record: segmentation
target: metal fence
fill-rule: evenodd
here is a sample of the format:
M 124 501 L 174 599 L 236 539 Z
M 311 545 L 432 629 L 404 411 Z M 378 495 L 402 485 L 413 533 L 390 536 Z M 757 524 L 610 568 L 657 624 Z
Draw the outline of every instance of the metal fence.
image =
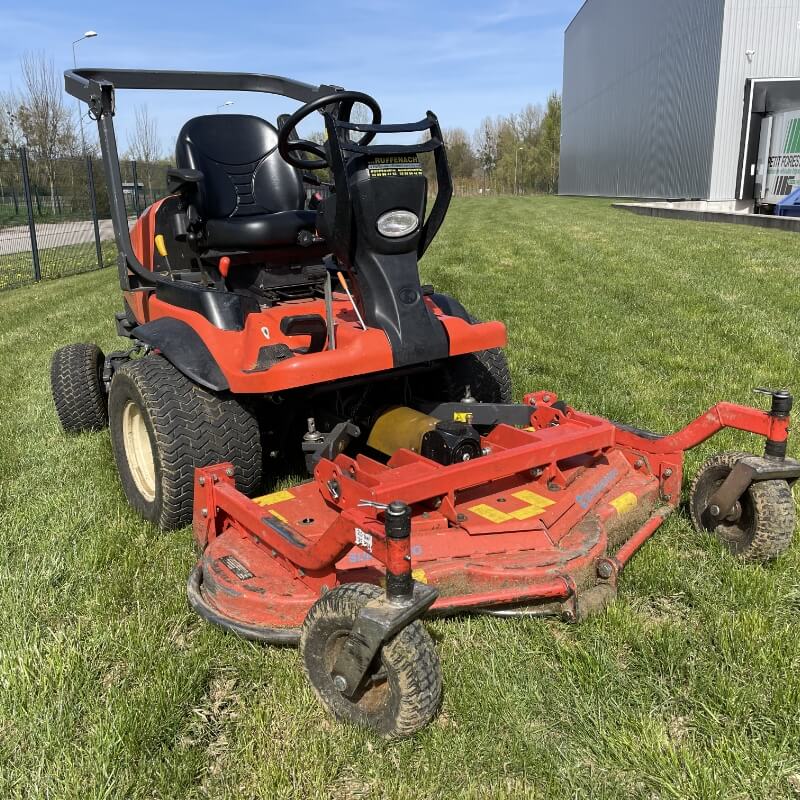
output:
M 21 148 L 13 150 L 0 150 L 0 290 L 105 267 L 114 263 L 115 251 L 103 163 L 92 156 L 47 158 Z M 135 219 L 148 205 L 166 194 L 166 163 L 121 162 L 122 177 L 126 202 L 131 219 Z

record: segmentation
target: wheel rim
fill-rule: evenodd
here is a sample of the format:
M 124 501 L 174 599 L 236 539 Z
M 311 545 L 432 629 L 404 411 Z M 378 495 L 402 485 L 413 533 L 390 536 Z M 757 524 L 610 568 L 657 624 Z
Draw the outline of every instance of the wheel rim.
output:
M 743 551 L 749 544 L 753 537 L 755 529 L 755 511 L 748 489 L 736 503 L 732 512 L 727 517 L 717 520 L 710 515 L 709 508 L 709 501 L 711 497 L 722 484 L 729 473 L 730 469 L 722 469 L 709 476 L 702 489 L 702 495 L 700 499 L 700 517 L 705 528 L 714 534 L 735 553 Z
M 368 718 L 380 717 L 393 701 L 391 683 L 385 667 L 378 656 L 379 666 L 377 670 L 373 670 L 366 676 L 353 698 L 349 698 L 337 691 L 343 701 Z M 329 678 L 333 687 L 332 674 L 333 668 L 343 645 L 349 634 L 350 630 L 340 630 L 333 633 L 329 638 L 326 645 L 324 658 L 326 674 Z
M 122 418 L 122 438 L 127 462 L 136 487 L 141 494 L 149 503 L 155 499 L 155 462 L 152 445 L 144 416 L 140 408 L 132 401 L 128 401 L 123 409 Z

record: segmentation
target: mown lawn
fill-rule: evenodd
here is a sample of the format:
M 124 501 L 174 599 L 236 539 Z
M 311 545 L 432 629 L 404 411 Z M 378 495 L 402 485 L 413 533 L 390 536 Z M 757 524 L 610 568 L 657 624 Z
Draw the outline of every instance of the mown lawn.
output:
M 740 564 L 713 542 L 694 533 L 684 512 L 672 518 L 626 569 L 618 602 L 609 612 L 582 625 L 478 617 L 431 623 L 443 661 L 446 699 L 438 721 L 412 740 L 389 744 L 329 721 L 303 681 L 296 652 L 250 644 L 203 624 L 187 607 L 183 585 L 195 558 L 189 529 L 166 535 L 143 523 L 127 508 L 115 476 L 107 434 L 63 437 L 50 400 L 47 371 L 54 348 L 82 339 L 114 348 L 113 313 L 120 306 L 113 269 L 0 293 L 0 797 L 99 798 L 373 798 L 526 797 L 549 798 L 792 798 L 800 794 L 800 545 L 769 567 Z M 718 399 L 760 403 L 750 392 L 757 385 L 800 387 L 800 270 L 796 235 L 732 226 L 645 219 L 614 210 L 603 200 L 477 198 L 458 200 L 422 268 L 427 280 L 459 297 L 477 316 L 506 320 L 516 391 L 547 387 L 580 408 L 661 431 L 678 427 Z M 712 452 L 748 444 L 747 438 L 730 434 L 689 455 L 689 475 Z

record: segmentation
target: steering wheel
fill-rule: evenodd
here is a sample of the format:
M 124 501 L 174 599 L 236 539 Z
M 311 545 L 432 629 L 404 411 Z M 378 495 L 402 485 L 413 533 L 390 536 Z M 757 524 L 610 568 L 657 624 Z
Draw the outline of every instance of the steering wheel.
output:
M 367 94 L 356 91 L 343 91 L 318 98 L 302 106 L 284 122 L 279 131 L 277 147 L 282 158 L 293 167 L 303 170 L 323 169 L 329 166 L 326 152 L 322 146 L 309 140 L 289 138 L 296 126 L 313 112 L 325 107 L 338 104 L 338 119 L 348 121 L 354 104 L 360 102 L 367 106 L 372 113 L 372 124 L 379 124 L 381 120 L 381 110 L 376 100 Z M 375 132 L 366 132 L 359 141 L 360 144 L 368 144 L 375 136 Z M 313 153 L 318 159 L 306 159 L 293 154 L 297 152 Z

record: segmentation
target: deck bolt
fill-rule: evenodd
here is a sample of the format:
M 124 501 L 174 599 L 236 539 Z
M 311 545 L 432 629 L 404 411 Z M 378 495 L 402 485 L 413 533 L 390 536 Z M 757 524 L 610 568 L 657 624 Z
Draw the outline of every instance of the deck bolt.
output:
M 551 398 L 549 394 L 545 394 L 542 398 L 543 402 L 547 403 L 550 402 Z
M 709 510 L 710 514 L 715 517 L 719 517 L 720 513 L 720 509 L 718 505 L 710 505 Z
M 467 516 L 463 513 L 459 513 L 457 516 L 457 521 L 460 522 L 464 522 L 467 520 Z
M 666 469 L 665 469 L 663 473 L 664 477 L 668 478 L 672 476 L 673 472 L 672 469 L 668 468 Z
M 405 555 L 404 558 L 405 561 L 410 562 L 411 560 L 411 555 Z
M 487 456 L 491 454 L 492 452 L 491 448 L 487 447 L 483 447 L 485 448 L 482 448 L 481 453 L 483 456 Z
M 205 486 L 206 480 L 204 476 L 200 476 L 198 480 L 198 482 L 201 487 L 204 486 Z
M 634 466 L 635 468 L 639 469 L 643 467 L 645 462 L 643 458 L 639 458 L 635 461 Z
M 231 477 L 233 477 L 234 471 L 232 467 L 228 467 L 225 472 L 226 476 Z
M 538 478 L 543 474 L 544 470 L 542 467 L 538 467 L 531 470 L 532 479 L 533 478 Z
M 271 555 L 273 558 L 277 557 L 278 554 L 276 550 L 274 549 L 271 550 Z
M 597 573 L 600 578 L 605 579 L 610 578 L 613 573 L 612 565 L 607 561 L 600 561 L 597 566 Z
M 201 511 L 201 516 L 205 518 L 206 517 L 208 516 L 208 512 L 207 508 L 202 508 Z
M 671 494 L 665 494 L 663 498 L 667 501 L 671 500 L 672 496 Z
M 219 481 L 219 477 L 216 475 L 212 475 L 212 481 L 213 483 L 217 483 Z
M 333 683 L 336 690 L 340 692 L 344 692 L 347 688 L 347 682 L 345 678 L 340 675 L 336 675 L 333 679 Z

